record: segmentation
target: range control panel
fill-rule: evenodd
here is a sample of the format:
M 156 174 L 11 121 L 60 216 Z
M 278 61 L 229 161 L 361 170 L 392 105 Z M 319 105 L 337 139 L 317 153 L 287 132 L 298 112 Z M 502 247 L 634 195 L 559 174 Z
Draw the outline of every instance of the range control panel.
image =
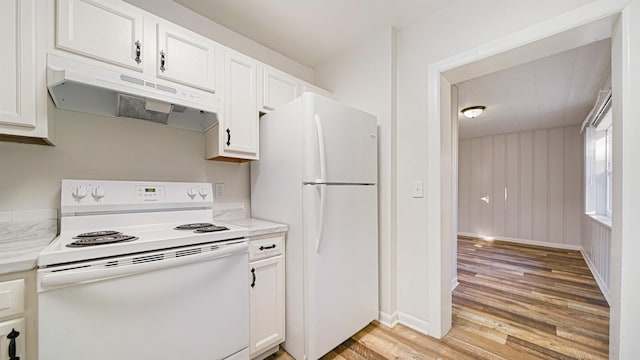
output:
M 159 199 L 163 199 L 165 193 L 164 186 L 136 186 L 136 194 L 138 198 L 147 201 L 155 201 Z
M 78 215 L 83 213 L 106 212 L 117 211 L 119 212 L 170 209 L 213 208 L 212 183 L 157 182 L 96 180 L 66 180 L 62 181 L 61 198 L 61 213 Z

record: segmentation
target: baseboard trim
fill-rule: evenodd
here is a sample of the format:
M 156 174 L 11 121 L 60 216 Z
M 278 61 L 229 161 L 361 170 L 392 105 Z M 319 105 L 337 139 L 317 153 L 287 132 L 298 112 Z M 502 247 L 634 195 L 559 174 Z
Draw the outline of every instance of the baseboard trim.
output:
M 399 323 L 412 329 L 427 335 L 429 335 L 429 322 L 422 320 L 410 315 L 398 311 L 398 323 Z
M 390 314 L 380 311 L 378 321 L 383 325 L 387 327 L 392 328 L 398 323 L 398 313 L 397 311 Z
M 579 251 L 583 249 L 581 245 L 564 244 L 548 242 L 532 240 L 516 238 L 498 236 L 494 236 L 494 240 L 501 241 L 530 245 L 546 247 L 562 249 Z M 460 236 L 472 237 L 482 239 L 482 235 L 470 233 L 460 232 L 457 234 Z
M 458 278 L 456 275 L 451 281 L 451 291 L 454 291 L 457 286 L 459 285 Z
M 594 263 L 583 248 L 581 248 L 580 251 L 592 274 L 597 284 L 606 300 L 609 305 L 611 305 L 609 290 L 606 283 L 597 270 Z
M 591 259 L 581 245 L 562 244 L 515 238 L 495 236 L 494 240 L 531 245 L 562 249 L 579 251 L 587 264 L 601 292 L 610 305 L 610 297 L 609 290 L 606 283 L 597 270 Z M 462 236 L 478 238 L 482 238 L 481 235 L 471 233 L 459 232 L 458 235 Z
M 280 347 L 281 346 L 277 345 L 273 347 L 256 356 L 251 359 L 254 360 L 263 360 L 272 355 L 278 352 L 278 351 Z

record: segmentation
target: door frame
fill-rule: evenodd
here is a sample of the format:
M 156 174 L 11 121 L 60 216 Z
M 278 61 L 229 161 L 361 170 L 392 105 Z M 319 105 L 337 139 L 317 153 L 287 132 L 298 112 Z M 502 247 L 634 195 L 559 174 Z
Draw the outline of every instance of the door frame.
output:
M 605 18 L 621 14 L 631 0 L 600 0 L 544 21 L 533 26 L 428 65 L 427 94 L 427 172 L 430 176 L 426 189 L 428 199 L 439 199 L 439 201 L 428 201 L 427 211 L 429 215 L 427 219 L 428 265 L 428 281 L 430 294 L 427 311 L 429 322 L 429 334 L 438 338 L 443 337 L 451 327 L 451 291 L 455 273 L 455 263 L 451 254 L 457 239 L 457 158 L 457 140 L 451 134 L 457 134 L 457 122 L 451 120 L 458 114 L 451 112 L 451 95 L 452 87 L 447 76 L 452 77 L 452 71 L 488 58 L 506 53 L 541 40 L 549 39 L 555 36 Z M 614 233 L 620 234 L 620 222 L 614 222 Z M 614 202 L 620 202 L 622 192 L 618 191 L 614 196 Z M 457 73 L 455 83 L 466 80 Z M 620 21 L 630 21 L 629 17 L 620 16 Z

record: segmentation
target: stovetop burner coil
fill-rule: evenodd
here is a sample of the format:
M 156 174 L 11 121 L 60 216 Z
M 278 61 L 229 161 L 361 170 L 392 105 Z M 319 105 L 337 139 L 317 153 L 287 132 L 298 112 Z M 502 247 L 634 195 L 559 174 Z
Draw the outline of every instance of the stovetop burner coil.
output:
M 176 230 L 193 230 L 197 229 L 210 227 L 214 226 L 213 224 L 209 223 L 192 223 L 188 224 L 180 225 L 174 228 Z
M 103 231 L 99 231 L 82 233 L 75 236 L 74 239 L 90 238 L 108 236 L 116 235 L 121 234 L 120 232 L 112 230 L 105 230 Z
M 123 242 L 133 241 L 138 239 L 137 237 L 118 233 L 115 235 L 110 235 L 94 237 L 88 237 L 82 238 L 66 245 L 68 247 L 81 247 L 101 245 Z
M 203 233 L 214 232 L 228 230 L 230 229 L 224 226 L 217 226 L 213 225 L 211 226 L 205 227 L 196 229 L 194 232 L 197 233 Z

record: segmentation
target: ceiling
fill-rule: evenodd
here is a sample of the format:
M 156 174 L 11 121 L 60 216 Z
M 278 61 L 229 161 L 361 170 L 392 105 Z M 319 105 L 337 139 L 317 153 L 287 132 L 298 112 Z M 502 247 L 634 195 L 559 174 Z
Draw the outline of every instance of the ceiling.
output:
M 458 91 L 458 101 L 459 109 L 477 105 L 487 106 L 485 112 L 475 119 L 468 119 L 459 112 L 459 133 L 461 138 L 466 138 L 505 133 L 525 131 L 579 124 L 584 120 L 595 103 L 598 93 L 610 74 L 610 39 L 605 39 L 567 51 L 456 84 Z
M 455 0 L 215 0 L 172 0 L 244 36 L 311 68 L 349 49 L 372 33 L 392 26 L 401 29 L 451 5 Z M 475 105 L 483 105 L 488 108 L 479 118 L 467 119 L 460 114 L 460 137 L 464 138 L 556 127 L 581 123 L 590 111 L 601 87 L 610 73 L 610 38 L 553 55 L 456 84 L 458 88 L 459 109 Z M 578 29 L 584 44 L 602 35 L 603 31 Z M 610 32 L 610 24 L 604 20 L 600 26 Z M 566 45 L 568 39 L 559 38 L 557 43 Z
M 392 26 L 401 29 L 453 3 L 453 0 L 241 0 L 173 0 L 176 2 L 234 31 L 305 65 L 313 68 L 321 62 L 345 51 L 370 34 Z

